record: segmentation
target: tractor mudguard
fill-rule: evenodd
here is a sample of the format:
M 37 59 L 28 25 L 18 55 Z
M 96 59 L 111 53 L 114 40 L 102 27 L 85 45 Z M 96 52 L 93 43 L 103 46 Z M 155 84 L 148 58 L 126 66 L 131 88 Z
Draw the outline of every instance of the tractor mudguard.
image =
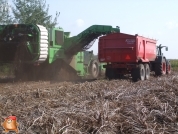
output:
M 163 59 L 163 56 L 157 56 L 155 60 L 156 63 L 161 63 Z

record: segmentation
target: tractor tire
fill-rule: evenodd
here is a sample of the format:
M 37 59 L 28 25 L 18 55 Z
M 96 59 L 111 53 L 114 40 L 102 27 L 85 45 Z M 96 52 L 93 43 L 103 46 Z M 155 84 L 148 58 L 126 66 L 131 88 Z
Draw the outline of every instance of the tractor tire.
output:
M 95 79 L 99 77 L 99 72 L 100 72 L 99 68 L 99 64 L 97 60 L 93 60 L 92 62 L 91 60 L 90 68 L 90 72 L 89 70 L 91 77 Z
M 162 62 L 156 64 L 156 68 L 155 73 L 157 76 L 165 75 L 166 73 L 166 61 L 164 57 L 162 61 Z
M 168 60 L 166 63 L 166 74 L 171 74 L 171 64 Z
M 146 64 L 144 65 L 145 69 L 145 80 L 148 80 L 150 77 L 150 69 L 149 64 Z

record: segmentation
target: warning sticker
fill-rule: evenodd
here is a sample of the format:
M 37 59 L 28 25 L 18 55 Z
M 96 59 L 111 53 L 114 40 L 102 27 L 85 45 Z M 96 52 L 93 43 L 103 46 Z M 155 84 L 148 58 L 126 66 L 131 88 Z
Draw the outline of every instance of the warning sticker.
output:
M 128 60 L 130 60 L 131 59 L 129 55 L 126 55 L 125 59 Z

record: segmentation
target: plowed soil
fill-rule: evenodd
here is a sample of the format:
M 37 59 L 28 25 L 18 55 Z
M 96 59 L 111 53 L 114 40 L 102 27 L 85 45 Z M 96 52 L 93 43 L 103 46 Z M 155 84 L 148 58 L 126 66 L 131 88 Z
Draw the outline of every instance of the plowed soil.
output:
M 22 134 L 132 134 L 178 134 L 178 73 L 176 72 L 171 73 L 173 74 L 160 77 L 151 76 L 150 80 L 133 82 L 129 79 L 111 80 L 102 79 L 89 82 L 57 82 L 53 83 L 48 81 L 32 82 L 16 82 L 10 81 L 7 83 L 0 83 L 0 110 L 1 124 L 8 115 L 15 115 L 19 124 L 19 133 Z M 3 127 L 0 127 L 0 133 L 3 133 Z

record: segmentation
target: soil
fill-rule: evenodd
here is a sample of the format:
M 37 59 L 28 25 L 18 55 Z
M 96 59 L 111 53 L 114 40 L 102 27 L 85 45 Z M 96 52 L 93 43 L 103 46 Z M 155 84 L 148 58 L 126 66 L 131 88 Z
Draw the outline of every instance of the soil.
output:
M 0 85 L 0 122 L 2 123 L 7 116 L 14 115 L 17 117 L 18 126 L 20 134 L 102 134 L 158 134 L 178 134 L 178 72 L 174 72 L 170 75 L 167 75 L 160 77 L 151 76 L 149 80 L 134 82 L 128 77 L 123 79 L 115 80 L 110 80 L 102 79 L 91 81 L 59 82 L 45 81 L 40 81 L 36 82 L 32 81 L 23 82 L 19 81 L 14 81 L 14 79 L 2 79 Z M 0 127 L 0 133 L 3 133 L 3 127 Z

